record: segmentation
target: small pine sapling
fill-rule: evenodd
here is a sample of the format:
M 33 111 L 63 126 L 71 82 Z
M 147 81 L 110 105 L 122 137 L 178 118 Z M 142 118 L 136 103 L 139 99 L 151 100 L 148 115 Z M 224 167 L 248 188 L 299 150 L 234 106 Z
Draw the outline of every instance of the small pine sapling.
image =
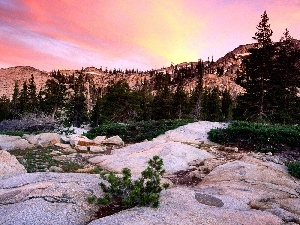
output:
M 148 167 L 141 173 L 141 177 L 138 179 L 133 181 L 131 177 L 131 173 L 130 169 L 126 168 L 122 169 L 122 176 L 120 177 L 111 172 L 107 172 L 103 171 L 100 172 L 100 177 L 109 183 L 107 186 L 103 181 L 99 184 L 104 193 L 103 197 L 98 198 L 95 196 L 91 196 L 88 198 L 88 202 L 91 203 L 95 202 L 100 205 L 106 205 L 112 203 L 121 203 L 124 207 L 128 208 L 136 206 L 136 205 L 141 206 L 159 207 L 159 200 L 160 192 L 164 189 L 168 188 L 169 184 L 165 183 L 160 185 L 161 178 L 165 172 L 163 168 L 163 160 L 159 156 L 155 156 L 148 161 Z

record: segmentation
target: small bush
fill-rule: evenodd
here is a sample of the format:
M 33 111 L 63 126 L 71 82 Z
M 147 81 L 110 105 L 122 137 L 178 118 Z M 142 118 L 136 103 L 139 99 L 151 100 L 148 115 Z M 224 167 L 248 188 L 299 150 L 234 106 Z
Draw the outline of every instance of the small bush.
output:
M 174 129 L 180 126 L 185 125 L 191 122 L 191 120 L 160 120 L 158 121 L 144 121 L 127 124 L 123 124 L 117 123 L 102 125 L 92 129 L 85 134 L 88 138 L 92 139 L 98 136 L 111 136 L 118 135 L 127 143 L 134 143 L 144 141 L 145 139 L 150 140 L 158 136 L 159 135 L 164 133 L 169 130 Z
M 288 171 L 292 176 L 300 179 L 300 161 L 293 161 L 295 162 L 290 162 L 286 163 L 287 168 L 288 166 Z
M 101 205 L 106 205 L 110 203 L 119 203 L 126 207 L 142 206 L 159 207 L 159 198 L 160 192 L 168 187 L 168 184 L 160 184 L 161 177 L 166 171 L 162 169 L 163 165 L 163 161 L 158 156 L 154 156 L 153 158 L 148 161 L 148 167 L 141 173 L 141 177 L 137 180 L 133 181 L 131 177 L 131 173 L 130 169 L 126 168 L 122 169 L 122 177 L 117 176 L 111 172 L 106 172 L 102 171 L 99 176 L 110 184 L 108 185 L 102 182 L 99 184 L 104 193 L 104 198 L 96 198 L 95 196 L 91 196 L 88 198 L 88 202 L 95 202 Z
M 259 151 L 266 152 L 274 152 L 282 150 L 287 146 L 292 147 L 300 147 L 300 128 L 297 126 L 287 126 L 264 124 L 259 123 L 239 122 L 234 122 L 224 129 L 213 129 L 208 133 L 208 137 L 211 141 L 223 144 L 230 145 L 234 145 L 242 148 L 246 148 Z

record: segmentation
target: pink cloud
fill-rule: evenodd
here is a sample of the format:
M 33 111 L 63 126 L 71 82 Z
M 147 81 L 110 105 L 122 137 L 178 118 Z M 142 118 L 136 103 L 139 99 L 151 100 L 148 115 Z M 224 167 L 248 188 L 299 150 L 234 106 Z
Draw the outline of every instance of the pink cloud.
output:
M 50 70 L 59 67 L 81 68 L 87 66 L 99 66 L 148 69 L 168 66 L 171 62 L 196 61 L 199 57 L 204 58 L 213 55 L 217 58 L 222 56 L 239 45 L 251 42 L 262 13 L 266 9 L 270 19 L 271 26 L 274 31 L 274 41 L 278 40 L 286 27 L 290 30 L 293 37 L 300 38 L 300 32 L 298 28 L 300 20 L 300 8 L 298 0 L 284 1 L 274 0 L 266 1 L 262 0 L 258 1 L 216 0 L 207 1 L 191 0 L 186 1 L 180 0 L 154 0 L 100 1 L 92 0 L 88 1 L 70 0 L 15 0 L 5 2 L 0 4 L 0 27 L 7 32 L 0 34 L 2 42 L 0 48 L 2 55 L 0 59 L 0 65 L 32 65 L 42 69 Z

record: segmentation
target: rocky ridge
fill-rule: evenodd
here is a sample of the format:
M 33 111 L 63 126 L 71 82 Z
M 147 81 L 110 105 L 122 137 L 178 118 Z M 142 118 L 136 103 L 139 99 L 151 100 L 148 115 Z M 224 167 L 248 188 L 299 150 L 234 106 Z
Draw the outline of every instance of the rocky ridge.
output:
M 84 173 L 58 173 L 48 172 L 26 173 L 23 166 L 18 164 L 14 156 L 9 156 L 9 152 L 13 152 L 12 148 L 5 150 L 1 150 L 0 165 L 7 165 L 0 168 L 0 211 L 1 215 L 0 224 L 42 224 L 70 224 L 89 224 L 93 225 L 108 224 L 227 224 L 300 224 L 300 180 L 292 177 L 288 173 L 283 161 L 276 155 L 240 151 L 236 148 L 219 146 L 207 140 L 207 131 L 214 127 L 223 127 L 227 124 L 214 123 L 204 121 L 194 123 L 169 131 L 153 140 L 125 146 L 118 137 L 110 138 L 101 137 L 91 140 L 79 135 L 61 136 L 47 134 L 38 136 L 24 137 L 27 142 L 34 146 L 60 146 L 53 155 L 61 159 L 84 154 L 86 166 L 82 172 L 87 172 L 91 166 L 99 165 L 113 171 L 119 172 L 122 166 L 129 166 L 136 176 L 145 165 L 146 159 L 157 153 L 164 159 L 164 165 L 168 172 L 163 179 L 172 184 L 170 188 L 162 192 L 160 200 L 161 204 L 159 208 L 137 207 L 123 211 L 113 215 L 97 219 L 93 216 L 97 210 L 96 206 L 87 204 L 86 199 L 91 194 L 101 195 L 101 191 L 98 185 L 100 181 L 96 175 Z M 102 152 L 91 152 L 92 147 L 100 147 L 106 150 Z M 198 178 L 197 182 L 186 182 L 188 178 L 193 179 Z M 44 144 L 43 138 L 51 140 Z M 110 139 L 109 144 L 103 142 Z M 184 182 L 177 182 L 180 178 Z M 6 145 L 0 145 L 3 149 Z M 115 140 L 114 145 L 111 140 Z

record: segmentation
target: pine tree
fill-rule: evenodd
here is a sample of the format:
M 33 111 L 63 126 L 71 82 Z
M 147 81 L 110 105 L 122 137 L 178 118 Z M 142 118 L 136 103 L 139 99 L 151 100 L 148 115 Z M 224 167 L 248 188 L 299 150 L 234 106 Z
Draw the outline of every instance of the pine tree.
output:
M 265 11 L 261 17 L 261 21 L 257 27 L 257 31 L 254 38 L 258 42 L 256 48 L 250 49 L 249 51 L 251 54 L 243 60 L 244 73 L 239 78 L 240 82 L 239 84 L 246 89 L 246 93 L 238 98 L 238 107 L 244 111 L 243 115 L 245 119 L 252 120 L 268 120 L 267 111 L 270 103 L 266 97 L 269 90 L 270 80 L 270 74 L 272 73 L 273 59 L 275 51 L 273 44 L 271 40 L 272 33 L 273 33 L 268 22 L 269 19 Z
M 221 105 L 221 109 L 223 120 L 232 120 L 232 113 L 233 101 L 229 90 L 224 90 L 222 94 Z
M 166 74 L 158 73 L 155 78 L 155 87 L 156 93 L 153 99 L 152 106 L 152 112 L 153 118 L 154 120 L 167 119 L 171 119 L 172 117 L 172 113 L 173 94 L 170 88 L 171 78 L 170 74 Z
M 299 58 L 300 52 L 297 48 L 288 30 L 286 29 L 280 41 L 276 45 L 276 56 L 273 65 L 273 72 L 270 80 L 271 86 L 270 90 L 268 93 L 271 104 L 270 109 L 270 116 L 273 122 L 286 123 L 299 123 L 300 116 L 299 105 L 299 97 L 297 97 L 297 89 L 300 85 L 300 71 L 297 65 Z
M 204 64 L 202 60 L 199 60 L 197 65 L 196 68 L 197 80 L 197 84 L 191 95 L 190 99 L 191 115 L 194 120 L 200 120 L 201 118 L 202 103 L 203 91 L 203 84 L 204 68 Z
M 54 119 L 56 115 L 58 110 L 63 108 L 65 106 L 66 100 L 66 87 L 64 83 L 59 82 L 60 79 L 56 80 L 51 78 L 46 81 L 45 87 L 43 91 L 39 93 L 39 98 L 41 107 L 46 111 L 44 112 L 51 114 L 52 119 Z M 45 96 L 42 99 L 41 96 Z
M 10 109 L 10 116 L 13 118 L 18 118 L 18 117 L 20 113 L 19 105 L 20 105 L 19 101 L 20 93 L 19 86 L 17 81 L 15 81 L 14 86 L 14 88 L 12 98 Z
M 202 120 L 215 121 L 220 121 L 222 120 L 221 111 L 221 105 L 220 94 L 218 88 L 211 89 L 213 90 L 207 89 L 205 90 L 202 96 L 202 109 L 201 118 Z
M 10 107 L 10 100 L 4 95 L 0 97 L 0 121 L 4 120 L 9 119 L 10 115 L 9 111 Z
M 69 121 L 73 126 L 78 127 L 88 120 L 87 107 L 85 94 L 84 79 L 82 72 L 79 72 L 79 75 L 74 84 L 74 93 L 71 97 L 69 101 L 68 111 L 68 115 Z
M 28 86 L 26 81 L 24 81 L 22 88 L 22 90 L 20 92 L 19 102 L 19 106 L 20 114 L 23 114 L 28 112 L 29 111 L 29 107 L 28 103 L 29 99 L 28 92 Z
M 32 74 L 30 80 L 29 78 L 28 87 L 28 108 L 29 112 L 33 112 L 37 110 L 38 109 L 37 105 L 38 103 L 36 90 L 36 86 L 33 75 Z
M 184 87 L 183 80 L 182 78 L 178 83 L 176 90 L 174 95 L 172 112 L 173 118 L 180 119 L 181 119 L 187 116 L 188 112 L 188 96 L 185 92 L 183 88 Z

